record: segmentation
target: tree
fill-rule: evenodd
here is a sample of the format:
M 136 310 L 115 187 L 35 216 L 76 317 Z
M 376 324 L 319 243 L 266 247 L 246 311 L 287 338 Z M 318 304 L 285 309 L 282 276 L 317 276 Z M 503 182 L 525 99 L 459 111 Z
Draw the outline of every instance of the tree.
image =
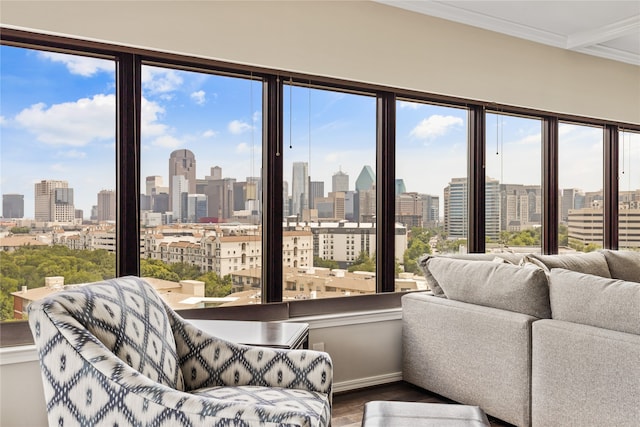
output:
M 199 267 L 186 263 L 173 263 L 169 265 L 170 270 L 177 274 L 180 280 L 193 280 L 200 276 L 201 272 Z
M 146 260 L 142 259 L 140 267 L 141 271 L 141 277 L 151 277 L 163 280 L 178 282 L 180 281 L 180 278 L 177 273 L 176 273 L 170 269 L 169 265 L 159 260 Z
M 366 252 L 362 251 L 358 256 L 358 257 L 355 261 L 348 269 L 349 272 L 360 271 L 375 272 L 376 268 L 375 263 L 375 254 L 372 258 Z
M 232 283 L 231 276 L 227 275 L 222 278 L 220 278 L 216 272 L 209 272 L 200 275 L 195 279 L 205 283 L 205 297 L 224 297 L 230 294 L 232 290 Z
M 314 255 L 313 260 L 313 265 L 316 267 L 321 267 L 326 268 L 335 269 L 339 268 L 337 261 L 333 260 L 324 259 Z

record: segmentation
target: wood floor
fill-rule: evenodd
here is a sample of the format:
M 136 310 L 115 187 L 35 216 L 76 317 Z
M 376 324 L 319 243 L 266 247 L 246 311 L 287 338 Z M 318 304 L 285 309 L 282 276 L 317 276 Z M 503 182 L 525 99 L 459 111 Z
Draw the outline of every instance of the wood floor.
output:
M 361 423 L 364 405 L 366 402 L 374 400 L 388 400 L 421 402 L 454 404 L 455 403 L 439 395 L 431 393 L 422 389 L 405 382 L 394 382 L 396 383 L 387 384 L 350 392 L 338 393 L 334 394 L 333 400 L 332 419 L 332 427 L 360 427 Z M 506 423 L 491 417 L 488 417 L 492 427 L 511 427 L 511 424 Z

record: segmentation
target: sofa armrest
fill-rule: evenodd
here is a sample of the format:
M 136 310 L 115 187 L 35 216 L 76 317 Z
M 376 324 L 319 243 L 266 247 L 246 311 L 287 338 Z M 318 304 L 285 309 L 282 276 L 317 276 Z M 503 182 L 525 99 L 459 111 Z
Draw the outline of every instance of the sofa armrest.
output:
M 178 317 L 171 316 L 179 361 L 181 365 L 187 391 L 216 386 L 235 386 L 250 385 L 299 389 L 330 394 L 332 390 L 333 372 L 332 362 L 328 353 L 310 350 L 289 350 L 250 346 L 233 343 L 210 335 Z
M 533 324 L 532 405 L 532 421 L 535 426 L 576 425 L 585 426 L 636 426 L 640 415 L 640 335 L 633 334 L 556 320 L 542 320 Z
M 481 407 L 489 414 L 516 425 L 529 425 L 530 407 L 531 324 L 538 319 L 528 315 L 431 296 L 424 293 L 414 293 L 403 296 L 403 375 L 405 380 L 458 402 Z

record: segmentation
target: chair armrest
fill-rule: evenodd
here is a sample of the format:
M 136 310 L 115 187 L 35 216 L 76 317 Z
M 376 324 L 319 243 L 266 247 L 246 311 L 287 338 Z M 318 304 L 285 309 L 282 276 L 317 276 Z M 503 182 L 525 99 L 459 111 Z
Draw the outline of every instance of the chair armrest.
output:
M 186 390 L 193 390 L 214 386 L 234 386 L 249 385 L 298 389 L 331 394 L 332 388 L 332 362 L 328 353 L 310 350 L 288 350 L 248 346 L 234 343 L 211 336 L 178 316 L 170 315 L 176 343 L 177 352 L 184 377 Z

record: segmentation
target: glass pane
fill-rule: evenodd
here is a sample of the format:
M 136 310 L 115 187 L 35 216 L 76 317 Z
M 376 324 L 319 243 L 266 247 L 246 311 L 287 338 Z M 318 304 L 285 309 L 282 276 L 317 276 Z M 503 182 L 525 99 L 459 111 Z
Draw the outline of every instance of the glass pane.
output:
M 283 195 L 284 202 L 283 257 L 283 300 L 332 297 L 369 293 L 375 293 L 375 231 L 376 100 L 372 97 L 286 84 L 284 88 L 284 129 L 283 166 L 284 170 Z
M 28 303 L 68 285 L 95 281 L 115 277 L 115 144 L 116 124 L 115 61 L 0 45 L 2 93 L 0 99 L 2 135 L 0 179 L 2 183 L 2 221 L 0 225 L 0 282 L 1 320 L 24 319 Z
M 486 183 L 485 187 L 486 213 L 485 227 L 486 233 L 486 252 L 541 252 L 541 226 L 542 206 L 541 175 L 542 141 L 540 120 L 501 114 L 486 114 Z
M 619 249 L 640 250 L 640 133 L 634 133 L 626 131 L 619 134 Z
M 423 275 L 416 261 L 424 253 L 466 253 L 468 227 L 467 210 L 467 176 L 468 110 L 402 100 L 396 103 L 396 222 L 405 226 L 408 231 L 406 250 L 402 248 L 396 238 L 396 251 L 404 272 L 401 277 L 406 280 L 412 280 L 413 275 Z
M 141 222 L 141 275 L 171 291 L 170 304 L 177 308 L 195 308 L 236 304 L 260 303 L 261 275 L 261 215 L 262 81 L 144 65 L 142 69 L 142 87 Z
M 560 123 L 559 130 L 559 173 L 560 211 L 558 243 L 560 252 L 565 251 L 580 251 L 587 252 L 602 248 L 603 244 L 603 132 L 602 128 L 564 123 Z

